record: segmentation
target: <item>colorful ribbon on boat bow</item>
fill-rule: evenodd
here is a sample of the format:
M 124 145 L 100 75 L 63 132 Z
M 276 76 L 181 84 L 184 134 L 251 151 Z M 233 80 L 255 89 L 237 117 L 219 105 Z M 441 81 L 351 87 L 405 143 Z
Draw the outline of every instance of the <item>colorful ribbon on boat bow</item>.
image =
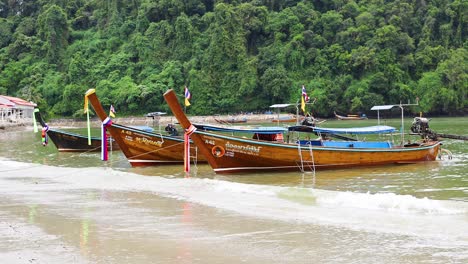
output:
M 36 133 L 38 132 L 38 129 L 36 117 L 35 113 L 40 111 L 39 110 L 38 108 L 35 108 L 32 115 L 33 123 L 33 132 Z
M 47 132 L 49 131 L 49 127 L 46 123 L 45 125 L 46 126 L 42 128 L 41 137 L 43 147 L 44 145 L 45 147 L 48 143 L 48 137 Z
M 84 109 L 84 113 L 86 113 L 87 117 L 87 123 L 88 141 L 88 145 L 91 145 L 91 138 L 90 125 L 89 108 L 88 103 L 89 99 L 88 96 L 94 93 L 95 93 L 95 89 L 89 89 L 85 94 Z
M 102 122 L 101 131 L 101 158 L 103 161 L 107 161 L 108 159 L 108 146 L 107 131 L 107 127 L 111 126 L 112 125 L 112 121 L 109 116 Z
M 186 131 L 184 134 L 184 170 L 187 174 L 188 173 L 190 172 L 190 135 L 194 133 L 196 131 L 196 127 L 192 125 L 186 130 Z

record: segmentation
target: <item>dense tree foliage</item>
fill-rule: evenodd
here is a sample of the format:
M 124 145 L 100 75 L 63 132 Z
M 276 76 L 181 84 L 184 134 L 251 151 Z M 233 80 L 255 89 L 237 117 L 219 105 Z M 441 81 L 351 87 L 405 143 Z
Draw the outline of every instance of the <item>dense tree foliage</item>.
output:
M 322 116 L 330 115 L 333 111 L 346 112 L 368 111 L 374 104 L 392 104 L 420 98 L 421 109 L 426 112 L 440 114 L 468 113 L 468 41 L 468 2 L 464 0 L 415 1 L 411 0 L 382 1 L 378 0 L 168 0 L 0 0 L 0 93 L 36 101 L 42 109 L 55 116 L 69 116 L 81 113 L 84 91 L 95 86 L 104 105 L 113 104 L 120 113 L 137 114 L 159 110 L 168 110 L 161 94 L 169 88 L 174 88 L 182 98 L 183 86 L 188 86 L 192 94 L 191 105 L 188 110 L 191 114 L 229 113 L 265 109 L 272 103 L 298 102 L 303 84 L 311 97 L 317 99 L 312 112 Z

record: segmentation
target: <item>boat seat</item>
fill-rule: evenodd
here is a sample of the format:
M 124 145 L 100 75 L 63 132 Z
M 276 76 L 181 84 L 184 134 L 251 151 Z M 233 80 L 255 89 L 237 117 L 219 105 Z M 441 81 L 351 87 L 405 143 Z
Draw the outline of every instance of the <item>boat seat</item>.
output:
M 321 146 L 322 146 L 322 144 L 321 140 L 300 140 L 296 141 L 297 144 L 304 145 Z
M 324 141 L 322 146 L 329 147 L 352 148 L 391 148 L 392 144 L 391 143 L 386 141 L 380 142 L 374 142 L 354 141 Z

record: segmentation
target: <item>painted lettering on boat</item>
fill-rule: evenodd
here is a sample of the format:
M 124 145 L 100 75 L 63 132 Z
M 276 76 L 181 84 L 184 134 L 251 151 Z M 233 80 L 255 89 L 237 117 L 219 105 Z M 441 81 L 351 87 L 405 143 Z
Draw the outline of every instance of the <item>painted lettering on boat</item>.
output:
M 124 139 L 127 141 L 133 141 L 133 137 L 128 135 L 127 136 L 126 134 Z
M 139 143 L 148 144 L 146 145 L 151 145 L 159 147 L 161 147 L 163 142 L 161 141 L 156 141 L 143 137 L 137 137 L 135 140 Z
M 261 147 L 259 147 L 248 145 L 238 145 L 227 142 L 225 146 L 227 152 L 228 151 L 242 153 L 251 155 L 255 155 L 255 156 L 259 155 Z
M 214 145 L 215 145 L 215 141 L 213 140 L 205 139 L 205 144 Z
M 129 135 L 132 135 L 132 132 L 131 131 L 121 130 L 121 134 L 122 133 Z

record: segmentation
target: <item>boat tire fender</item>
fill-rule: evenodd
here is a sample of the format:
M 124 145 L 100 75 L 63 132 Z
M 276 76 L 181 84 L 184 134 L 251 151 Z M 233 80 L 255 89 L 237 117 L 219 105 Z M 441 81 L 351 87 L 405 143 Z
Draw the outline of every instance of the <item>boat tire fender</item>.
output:
M 220 157 L 224 156 L 225 153 L 225 149 L 223 147 L 219 146 L 214 146 L 212 149 L 212 155 L 219 158 Z

